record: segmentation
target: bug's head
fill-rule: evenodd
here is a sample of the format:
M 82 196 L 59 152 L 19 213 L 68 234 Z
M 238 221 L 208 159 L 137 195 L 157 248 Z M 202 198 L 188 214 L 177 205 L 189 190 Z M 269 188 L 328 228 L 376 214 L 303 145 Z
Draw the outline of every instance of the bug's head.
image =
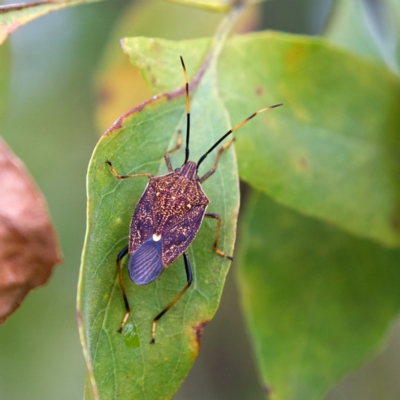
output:
M 175 173 L 179 174 L 180 176 L 190 180 L 195 180 L 198 178 L 197 174 L 197 170 L 196 163 L 191 161 L 187 161 L 182 167 L 175 170 Z

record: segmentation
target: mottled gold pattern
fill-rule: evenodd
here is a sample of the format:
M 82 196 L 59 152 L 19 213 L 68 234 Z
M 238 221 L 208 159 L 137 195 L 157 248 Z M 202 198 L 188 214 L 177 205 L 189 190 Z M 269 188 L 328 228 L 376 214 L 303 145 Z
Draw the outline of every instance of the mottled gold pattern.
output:
M 131 254 L 145 241 L 153 235 L 161 236 L 163 247 L 163 253 L 162 262 L 164 267 L 170 265 L 177 257 L 181 255 L 194 239 L 201 225 L 209 200 L 202 189 L 197 177 L 194 163 L 189 162 L 180 170 L 161 176 L 151 178 L 147 187 L 139 201 L 131 221 L 129 250 Z

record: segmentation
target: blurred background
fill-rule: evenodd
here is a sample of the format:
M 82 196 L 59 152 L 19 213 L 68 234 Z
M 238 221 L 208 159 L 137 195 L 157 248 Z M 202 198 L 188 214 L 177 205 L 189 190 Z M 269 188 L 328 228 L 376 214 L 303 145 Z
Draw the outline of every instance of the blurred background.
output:
M 108 69 L 110 54 L 122 54 L 116 38 L 129 35 L 161 36 L 168 39 L 182 39 L 211 34 L 221 16 L 172 4 L 162 4 L 164 10 L 151 25 L 139 22 L 130 27 L 127 16 L 136 5 L 124 0 L 114 0 L 80 6 L 53 13 L 30 23 L 13 34 L 0 49 L 0 73 L 4 75 L 8 59 L 11 63 L 11 73 L 8 93 L 0 93 L 0 101 L 7 101 L 6 113 L 0 121 L 0 133 L 12 149 L 24 162 L 46 197 L 62 248 L 64 263 L 57 267 L 49 283 L 28 295 L 21 307 L 0 329 L 0 399 L 15 400 L 82 399 L 85 376 L 85 368 L 78 335 L 75 311 L 76 288 L 86 223 L 86 204 L 85 181 L 87 165 L 99 135 L 118 116 L 101 112 L 110 94 L 94 88 L 103 79 L 99 72 Z M 265 395 L 258 379 L 250 344 L 240 311 L 238 293 L 230 271 L 219 310 L 205 331 L 199 356 L 191 372 L 176 396 L 178 400 L 262 399 Z M 392 327 L 387 349 L 361 370 L 350 375 L 328 394 L 326 400 L 381 399 L 400 399 L 400 384 L 398 378 L 400 367 L 400 324 Z M 315 35 L 322 32 L 332 6 L 331 0 L 276 0 L 260 5 L 249 20 L 251 24 L 241 28 L 270 29 Z M 150 94 L 141 86 L 131 88 L 128 82 L 115 82 L 125 89 L 133 106 Z M 202 18 L 207 24 L 195 29 L 192 18 Z M 182 16 L 178 29 L 174 28 L 177 14 Z M 147 0 L 146 7 L 156 2 Z

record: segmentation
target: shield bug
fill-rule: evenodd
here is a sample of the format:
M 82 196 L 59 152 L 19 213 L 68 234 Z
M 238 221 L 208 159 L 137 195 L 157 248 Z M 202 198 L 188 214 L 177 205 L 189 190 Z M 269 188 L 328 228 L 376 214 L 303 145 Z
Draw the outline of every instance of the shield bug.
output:
M 155 343 L 157 322 L 183 295 L 188 289 L 192 282 L 192 271 L 186 250 L 196 236 L 204 218 L 211 218 L 217 220 L 216 234 L 213 245 L 214 252 L 225 259 L 233 259 L 218 247 L 221 223 L 221 218 L 218 214 L 206 213 L 209 200 L 200 185 L 216 171 L 221 155 L 233 142 L 234 138 L 220 147 L 215 159 L 214 166 L 200 178 L 197 174 L 200 166 L 206 157 L 228 136 L 258 114 L 281 105 L 277 104 L 260 110 L 254 113 L 224 134 L 208 151 L 201 156 L 197 164 L 189 159 L 190 117 L 189 82 L 184 62 L 181 56 L 181 60 L 186 86 L 186 111 L 187 117 L 185 158 L 183 166 L 174 170 L 171 163 L 169 154 L 181 148 L 182 141 L 180 131 L 176 147 L 164 154 L 164 158 L 169 172 L 165 175 L 155 177 L 148 173 L 122 175 L 118 174 L 109 160 L 106 161 L 111 172 L 119 180 L 138 177 L 149 177 L 149 182 L 136 207 L 131 221 L 129 235 L 129 244 L 118 255 L 116 261 L 120 284 L 126 311 L 118 330 L 121 334 L 131 312 L 122 276 L 121 260 L 129 253 L 128 268 L 130 278 L 136 285 L 146 285 L 157 279 L 163 271 L 167 267 L 181 255 L 183 256 L 187 280 L 187 284 L 167 306 L 153 319 L 151 338 L 151 343 Z

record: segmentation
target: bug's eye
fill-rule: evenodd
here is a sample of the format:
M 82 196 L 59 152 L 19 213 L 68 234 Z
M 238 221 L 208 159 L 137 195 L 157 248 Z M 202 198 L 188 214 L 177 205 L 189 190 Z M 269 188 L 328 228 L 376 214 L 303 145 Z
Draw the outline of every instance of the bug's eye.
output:
M 175 171 L 175 173 L 180 173 L 180 168 L 176 168 Z

